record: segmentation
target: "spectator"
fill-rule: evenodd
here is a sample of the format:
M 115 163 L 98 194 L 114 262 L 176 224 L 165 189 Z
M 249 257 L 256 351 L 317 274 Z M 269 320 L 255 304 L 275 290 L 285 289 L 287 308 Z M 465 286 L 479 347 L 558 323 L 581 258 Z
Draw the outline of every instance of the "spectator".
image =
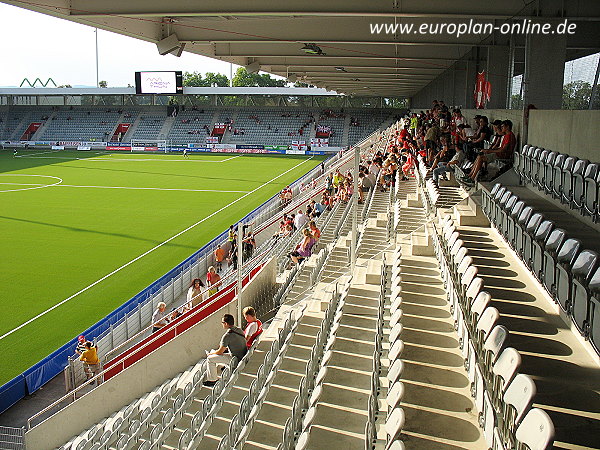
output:
M 321 233 L 319 229 L 316 225 L 315 221 L 310 220 L 312 221 L 309 222 L 309 229 L 312 235 L 315 240 L 315 244 L 319 239 L 321 235 Z
M 318 217 L 325 211 L 326 207 L 327 206 L 323 205 L 320 201 L 315 201 L 314 205 L 315 217 Z
M 210 266 L 207 273 L 206 277 L 209 288 L 209 297 L 217 293 L 220 287 L 221 283 L 221 278 L 215 270 L 214 266 Z
M 308 223 L 309 219 L 303 212 L 302 210 L 299 210 L 297 214 L 294 219 L 294 225 L 297 230 L 301 229 L 303 227 Z
M 215 259 L 218 268 L 218 272 L 222 270 L 222 263 L 224 260 L 226 255 L 224 249 L 221 248 L 221 245 L 218 245 L 217 248 L 214 253 Z
M 496 120 L 492 122 L 492 127 L 493 133 L 490 144 L 490 149 L 494 149 L 498 148 L 501 144 L 503 135 L 502 130 L 502 121 L 500 120 Z
M 435 184 L 438 185 L 440 175 L 445 180 L 447 180 L 445 173 L 451 171 L 449 172 L 454 172 L 455 166 L 459 166 L 465 161 L 465 157 L 464 153 L 460 147 L 457 147 L 455 154 L 449 162 L 439 162 L 438 167 L 433 170 L 433 179 Z
M 97 354 L 97 348 L 93 346 L 92 342 L 86 341 L 84 345 L 85 349 L 82 353 L 79 359 L 83 362 L 83 368 L 85 373 L 88 380 L 93 377 L 100 373 L 100 361 Z M 99 379 L 96 383 L 99 384 Z
M 512 121 L 506 120 L 501 123 L 501 131 L 503 135 L 502 140 L 498 148 L 494 149 L 482 150 L 475 162 L 467 179 L 462 180 L 467 182 L 476 180 L 484 164 L 492 163 L 498 159 L 511 159 L 516 143 L 516 138 L 512 130 Z
M 257 319 L 255 311 L 253 307 L 244 307 L 243 314 L 247 324 L 246 328 L 244 330 L 244 334 L 247 348 L 250 348 L 252 345 L 263 331 L 262 325 L 261 321 Z
M 203 291 L 205 287 L 204 283 L 202 282 L 200 278 L 195 278 L 192 282 L 187 292 L 187 296 L 186 301 L 187 301 L 186 308 L 190 309 L 196 306 L 201 303 L 204 299 Z
M 433 160 L 433 156 L 435 152 L 438 140 L 441 132 L 439 127 L 437 123 L 434 123 L 427 131 L 425 135 L 425 141 L 427 153 L 427 161 L 430 162 Z
M 166 312 L 166 304 L 163 302 L 159 302 L 155 311 L 152 317 L 152 323 L 153 327 L 152 332 L 153 333 L 157 331 L 161 328 L 167 325 L 169 321 L 169 313 Z
M 465 146 L 464 150 L 466 157 L 470 160 L 475 159 L 476 151 L 484 148 L 484 141 L 490 140 L 491 136 L 491 131 L 488 125 L 488 118 L 485 116 L 480 116 L 475 118 L 478 125 L 478 129 Z
M 226 330 L 221 339 L 218 349 L 206 352 L 207 358 L 207 370 L 205 376 L 204 386 L 214 386 L 218 378 L 217 373 L 217 364 L 228 365 L 234 355 L 239 361 L 243 358 L 247 351 L 247 345 L 245 336 L 243 331 L 234 325 L 234 317 L 230 314 L 224 314 L 222 321 L 222 327 Z
M 84 335 L 80 335 L 78 338 L 78 343 L 76 348 L 75 353 L 81 356 L 82 354 L 86 349 L 85 345 L 86 341 L 85 337 Z
M 315 243 L 315 240 L 311 233 L 308 229 L 303 229 L 303 235 L 304 237 L 302 242 L 296 246 L 295 250 L 288 255 L 294 263 L 298 264 L 311 255 L 311 250 Z
M 245 261 L 251 258 L 253 253 L 256 246 L 256 242 L 254 237 L 252 233 L 248 233 L 244 238 L 242 242 L 243 258 L 244 262 Z

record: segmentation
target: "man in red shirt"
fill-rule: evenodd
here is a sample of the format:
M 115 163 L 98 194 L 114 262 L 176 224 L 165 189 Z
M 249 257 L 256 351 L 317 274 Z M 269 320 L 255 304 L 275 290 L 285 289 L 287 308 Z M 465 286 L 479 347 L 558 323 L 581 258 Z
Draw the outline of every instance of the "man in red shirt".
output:
M 477 157 L 469 175 L 469 178 L 474 181 L 476 178 L 484 163 L 489 163 L 493 162 L 497 159 L 511 159 L 516 145 L 516 138 L 512 130 L 512 122 L 509 120 L 504 120 L 500 127 L 501 132 L 503 135 L 502 140 L 498 148 L 483 150 L 479 156 Z

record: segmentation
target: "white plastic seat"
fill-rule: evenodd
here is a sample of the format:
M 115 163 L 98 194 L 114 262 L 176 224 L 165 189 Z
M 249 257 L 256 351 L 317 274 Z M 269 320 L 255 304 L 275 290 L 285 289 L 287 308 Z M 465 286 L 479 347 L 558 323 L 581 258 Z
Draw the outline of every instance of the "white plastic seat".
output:
M 404 362 L 400 359 L 396 359 L 392 364 L 388 371 L 387 378 L 390 386 L 398 381 L 404 369 Z
M 397 339 L 392 345 L 390 349 L 388 359 L 389 357 L 390 362 L 398 359 L 402 353 L 404 349 L 404 343 L 401 339 Z
M 545 450 L 551 446 L 554 438 L 554 426 L 552 421 L 546 412 L 538 408 L 533 408 L 525 416 L 516 431 L 515 436 L 518 443 L 526 445 L 529 450 Z
M 404 385 L 401 381 L 396 381 L 388 392 L 386 400 L 388 407 L 388 412 L 390 412 L 398 406 L 404 395 L 405 390 Z
M 399 337 L 402 333 L 403 329 L 403 327 L 401 323 L 397 323 L 392 329 L 390 332 L 389 337 L 389 341 L 390 343 L 394 343 Z
M 529 376 L 518 373 L 515 377 L 506 390 L 503 396 L 504 409 L 502 416 L 502 434 L 505 440 L 505 444 L 513 446 L 512 437 L 515 431 L 515 427 L 519 425 L 526 412 L 530 408 L 534 396 L 536 392 L 536 387 L 534 382 Z
M 405 414 L 403 408 L 395 408 L 388 417 L 385 424 L 385 428 L 389 443 L 397 440 L 404 426 L 405 420 Z
M 401 321 L 403 314 L 403 313 L 402 309 L 397 309 L 392 315 L 389 323 L 392 328 Z

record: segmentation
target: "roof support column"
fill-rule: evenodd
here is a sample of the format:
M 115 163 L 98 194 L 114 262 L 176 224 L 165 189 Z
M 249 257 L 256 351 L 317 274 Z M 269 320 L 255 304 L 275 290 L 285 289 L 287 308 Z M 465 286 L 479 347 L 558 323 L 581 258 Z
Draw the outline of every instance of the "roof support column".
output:
M 533 104 L 539 109 L 560 109 L 562 105 L 563 82 L 564 76 L 564 67 L 566 56 L 566 34 L 530 34 L 526 36 L 524 90 L 524 105 Z
M 506 109 L 507 90 L 509 85 L 508 75 L 507 77 L 510 60 L 510 48 L 507 46 L 492 46 L 487 49 L 488 58 L 487 65 L 488 80 L 491 84 L 491 97 L 486 107 L 489 109 Z

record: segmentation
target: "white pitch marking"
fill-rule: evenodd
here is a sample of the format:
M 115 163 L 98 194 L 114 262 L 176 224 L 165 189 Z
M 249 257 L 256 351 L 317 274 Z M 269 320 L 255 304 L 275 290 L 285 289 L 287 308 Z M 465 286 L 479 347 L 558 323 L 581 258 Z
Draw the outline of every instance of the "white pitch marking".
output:
M 54 153 L 62 150 L 50 150 L 52 151 L 47 151 L 35 153 L 29 154 L 20 155 L 16 155 L 16 157 L 20 158 L 24 158 L 36 155 L 52 153 Z
M 35 316 L 17 327 L 0 336 L 1 340 L 29 324 L 53 310 L 82 293 L 88 290 L 106 279 L 137 261 L 190 230 L 248 196 L 274 181 L 289 172 L 304 164 L 315 157 L 312 156 L 291 168 L 251 191 L 247 193 L 192 225 L 135 258 L 96 281 L 74 294 Z
M 0 182 L 0 185 L 13 185 L 32 186 L 47 186 L 46 184 L 40 183 L 12 183 Z
M 229 193 L 247 193 L 250 191 L 242 190 L 223 190 L 201 189 L 170 188 L 143 187 L 133 187 L 111 186 L 78 185 L 58 184 L 54 186 L 61 187 L 86 188 L 111 189 L 140 190 L 148 190 L 171 191 L 201 192 Z
M 243 155 L 239 155 L 221 160 L 215 160 L 181 159 L 169 159 L 147 158 L 120 158 L 104 157 L 104 154 L 97 157 L 83 158 L 76 157 L 42 156 L 35 157 L 35 159 L 52 159 L 69 160 L 73 161 L 77 160 L 82 161 L 92 161 L 96 162 L 98 161 L 102 162 L 104 161 L 108 162 L 115 161 L 132 161 L 139 162 L 137 161 L 164 162 L 182 162 L 213 163 L 222 163 L 237 158 Z M 16 156 L 25 158 L 29 157 L 33 157 L 33 155 Z
M 35 184 L 13 183 L 19 185 L 32 186 L 29 187 L 18 189 L 0 190 L 0 193 L 13 192 L 29 190 L 44 188 L 59 185 L 63 181 L 61 178 L 53 176 L 43 175 L 18 174 L 17 174 L 0 174 L 0 177 L 5 176 L 18 176 L 33 177 L 50 178 L 58 181 L 54 183 L 48 184 Z M 9 184 L 8 182 L 3 184 Z

